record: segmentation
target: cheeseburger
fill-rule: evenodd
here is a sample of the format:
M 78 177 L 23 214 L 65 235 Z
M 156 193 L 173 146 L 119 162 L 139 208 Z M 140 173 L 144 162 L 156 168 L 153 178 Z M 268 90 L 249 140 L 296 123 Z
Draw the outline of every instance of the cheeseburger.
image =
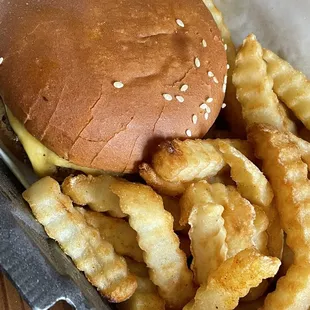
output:
M 79 0 L 75 1 L 61 0 L 14 0 L 0 2 L 0 95 L 5 105 L 9 122 L 23 146 L 36 172 L 40 175 L 54 174 L 59 167 L 70 168 L 90 173 L 99 173 L 103 171 L 118 173 L 133 173 L 162 140 L 176 138 L 201 138 L 206 134 L 219 113 L 223 102 L 227 67 L 225 48 L 219 31 L 210 13 L 202 0 Z

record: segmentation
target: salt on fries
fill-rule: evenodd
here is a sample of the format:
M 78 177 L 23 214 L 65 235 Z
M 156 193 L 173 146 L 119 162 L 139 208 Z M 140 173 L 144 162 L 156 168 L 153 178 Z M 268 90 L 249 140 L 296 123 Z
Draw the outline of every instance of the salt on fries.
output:
M 165 303 L 163 299 L 159 295 L 156 287 L 149 278 L 148 271 L 146 265 L 142 263 L 138 263 L 133 260 L 126 258 L 126 261 L 129 269 L 136 277 L 138 285 L 136 290 L 134 294 L 130 298 L 130 299 L 118 305 L 117 308 L 121 310 L 150 310 L 148 309 L 157 310 L 165 310 Z
M 225 310 L 234 309 L 238 304 L 239 299 L 247 294 L 251 288 L 259 285 L 263 279 L 273 277 L 277 272 L 281 263 L 277 258 L 262 255 L 256 249 L 247 249 L 240 252 L 235 256 L 223 262 L 221 266 L 209 276 L 207 283 L 203 285 L 197 290 L 191 310 L 197 310 L 214 309 Z
M 277 130 L 271 126 L 261 124 L 250 127 L 249 134 L 249 139 L 253 142 L 257 156 L 263 160 L 263 170 L 269 178 L 275 192 L 276 204 L 284 230 L 287 235 L 286 240 L 287 244 L 292 250 L 294 254 L 294 264 L 288 270 L 286 276 L 282 278 L 278 281 L 276 290 L 266 298 L 265 309 L 281 309 L 280 305 L 284 305 L 283 300 L 285 295 L 285 309 L 308 309 L 310 306 L 310 266 L 309 262 L 310 248 L 310 237 L 308 223 L 310 216 L 310 183 L 308 177 L 307 165 L 302 160 L 300 151 L 297 145 L 290 140 L 289 135 L 283 132 Z M 295 288 L 293 291 L 291 287 Z
M 268 72 L 269 76 L 273 79 L 274 85 L 274 91 L 279 97 L 295 114 L 303 123 L 310 130 L 310 83 L 307 79 L 305 75 L 299 71 L 294 69 L 291 65 L 269 50 L 265 49 L 264 48 L 263 57 L 266 62 L 268 66 Z
M 76 208 L 84 217 L 87 223 L 92 226 L 99 230 L 101 236 L 107 241 L 111 243 L 115 250 L 117 254 L 121 255 L 125 255 L 134 259 L 139 262 L 143 262 L 142 250 L 139 247 L 137 241 L 137 235 L 136 233 L 125 220 L 117 218 L 110 217 L 98 212 L 90 211 L 80 207 Z
M 289 130 L 295 132 L 296 130 L 294 123 L 289 121 L 284 109 L 281 109 L 278 98 L 273 91 L 273 83 L 272 78 L 267 75 L 267 66 L 263 59 L 263 51 L 255 36 L 251 34 L 244 40 L 243 44 L 238 53 L 236 59 L 236 65 L 233 76 L 233 82 L 237 90 L 237 97 L 242 107 L 242 114 L 247 126 L 256 123 L 265 123 L 270 124 L 280 129 Z
M 115 217 L 124 217 L 125 215 L 121 211 L 119 207 L 119 200 L 117 196 L 111 192 L 110 188 L 109 188 L 115 179 L 113 176 L 105 175 L 96 176 L 96 177 L 89 175 L 79 175 L 77 176 L 70 176 L 65 179 L 62 185 L 62 190 L 64 194 L 69 196 L 75 204 L 83 206 L 88 205 L 92 210 L 100 212 L 107 212 Z
M 221 205 L 207 202 L 207 203 L 200 205 L 194 205 L 189 216 L 189 223 L 191 227 L 189 231 L 189 235 L 191 242 L 191 250 L 193 257 L 191 268 L 194 272 L 195 280 L 198 284 L 202 284 L 206 282 L 210 273 L 218 268 L 222 262 L 226 261 L 227 247 L 225 240 L 226 236 L 226 231 L 224 225 L 224 220 L 222 216 L 224 209 Z
M 144 260 L 150 270 L 150 277 L 154 284 L 158 285 L 160 295 L 164 298 L 168 306 L 172 308 L 181 308 L 193 297 L 194 291 L 192 274 L 187 266 L 185 254 L 179 248 L 179 241 L 173 230 L 173 219 L 170 213 L 165 211 L 161 197 L 154 192 L 149 186 L 122 181 L 118 180 L 111 185 L 111 189 L 120 199 L 120 207 L 122 211 L 129 216 L 129 223 L 133 229 L 137 232 L 139 246 L 144 252 Z
M 89 281 L 105 296 L 112 302 L 119 302 L 124 301 L 130 297 L 134 292 L 137 286 L 136 278 L 128 272 L 125 259 L 119 256 L 115 253 L 112 245 L 101 237 L 99 231 L 92 226 L 88 225 L 81 213 L 74 208 L 69 197 L 61 193 L 59 184 L 53 179 L 49 177 L 44 177 L 35 183 L 23 193 L 23 197 L 29 204 L 37 220 L 44 226 L 45 230 L 49 237 L 57 241 L 66 254 L 71 257 L 73 261 L 79 270 L 84 272 Z
M 245 128 L 244 121 L 242 117 L 242 113 L 241 106 L 236 97 L 236 91 L 235 87 L 232 82 L 232 76 L 235 66 L 236 50 L 234 45 L 231 39 L 230 31 L 225 24 L 222 14 L 217 8 L 214 4 L 212 0 L 202 0 L 208 8 L 214 19 L 221 33 L 222 38 L 226 48 L 227 61 L 229 65 L 227 72 L 227 85 L 225 97 L 225 101 L 227 105 L 225 113 L 225 116 L 230 125 L 232 132 L 236 134 L 241 137 L 245 137 Z

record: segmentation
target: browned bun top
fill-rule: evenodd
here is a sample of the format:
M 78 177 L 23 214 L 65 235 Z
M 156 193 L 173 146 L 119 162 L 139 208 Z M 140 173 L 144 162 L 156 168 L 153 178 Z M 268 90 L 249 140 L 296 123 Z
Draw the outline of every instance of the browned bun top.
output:
M 138 164 L 161 139 L 168 138 L 187 138 L 190 133 L 195 137 L 203 137 L 213 123 L 219 112 L 224 95 L 222 86 L 226 72 L 226 56 L 219 30 L 202 0 L 40 0 L 13 0 L 0 2 L 0 57 L 4 57 L 0 69 L 0 95 L 16 117 L 23 123 L 28 131 L 58 155 L 78 165 L 118 172 L 130 172 L 135 170 Z M 115 88 L 114 82 L 123 82 L 123 88 Z M 214 98 L 207 106 L 199 107 L 209 98 Z M 170 94 L 173 99 L 168 102 Z

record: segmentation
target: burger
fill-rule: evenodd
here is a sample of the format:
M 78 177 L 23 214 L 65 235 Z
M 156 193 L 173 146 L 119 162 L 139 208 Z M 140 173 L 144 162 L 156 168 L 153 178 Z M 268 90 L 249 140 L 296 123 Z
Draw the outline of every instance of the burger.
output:
M 186 139 L 201 138 L 206 134 L 218 115 L 223 102 L 227 67 L 225 48 L 215 21 L 202 0 L 158 0 L 154 1 L 130 0 L 79 0 L 75 1 L 61 0 L 16 0 L 0 2 L 0 95 L 5 106 L 9 122 L 23 146 L 36 172 L 41 176 L 55 174 L 60 167 L 92 173 L 110 172 L 119 174 L 136 172 L 140 163 L 147 158 L 161 141 L 175 138 Z

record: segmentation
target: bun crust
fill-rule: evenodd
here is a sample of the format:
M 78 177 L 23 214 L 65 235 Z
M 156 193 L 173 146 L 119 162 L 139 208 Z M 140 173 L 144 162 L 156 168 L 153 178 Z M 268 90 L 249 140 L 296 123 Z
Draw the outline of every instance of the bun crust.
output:
M 78 165 L 117 172 L 133 172 L 161 140 L 168 138 L 188 138 L 188 133 L 194 138 L 203 137 L 214 122 L 221 108 L 224 95 L 222 86 L 226 72 L 226 55 L 219 31 L 210 13 L 201 0 L 60 0 L 22 1 L 0 1 L 0 57 L 4 57 L 0 69 L 0 95 L 16 117 L 23 123 L 28 131 L 58 155 Z M 208 98 L 214 98 L 207 108 L 208 120 L 204 119 L 206 111 L 199 107 Z M 185 92 L 179 90 L 184 84 L 189 86 Z

